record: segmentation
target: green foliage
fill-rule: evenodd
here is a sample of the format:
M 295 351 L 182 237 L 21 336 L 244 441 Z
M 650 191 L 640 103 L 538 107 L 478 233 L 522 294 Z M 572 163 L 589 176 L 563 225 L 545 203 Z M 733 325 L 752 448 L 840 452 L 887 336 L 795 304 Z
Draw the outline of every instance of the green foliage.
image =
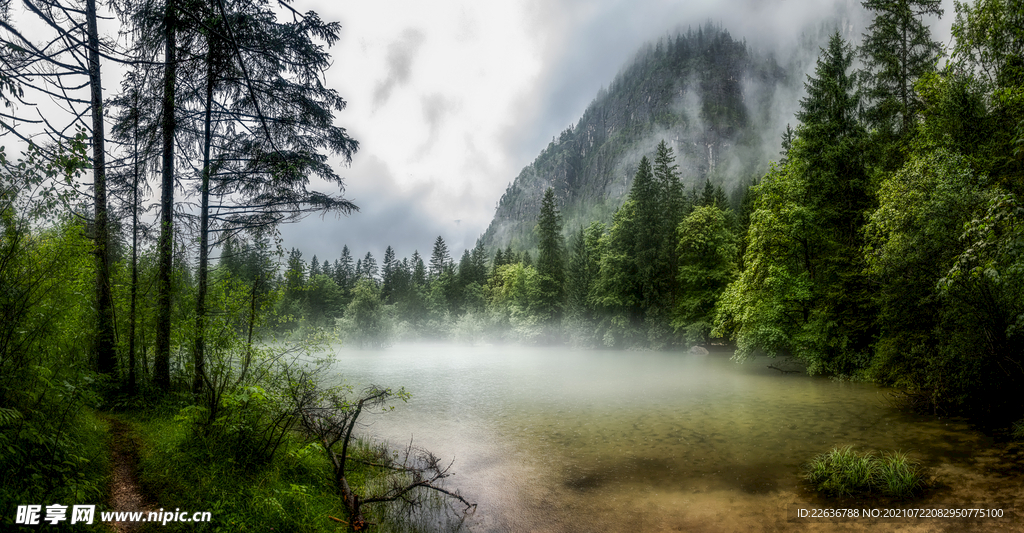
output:
M 897 133 L 902 137 L 910 133 L 916 116 L 922 106 L 920 98 L 914 91 L 914 84 L 922 75 L 934 69 L 936 61 L 940 54 L 939 44 L 931 40 L 929 29 L 922 20 L 925 15 L 942 15 L 939 0 L 904 0 L 896 1 L 868 0 L 862 3 L 868 9 L 874 12 L 875 16 L 862 44 L 861 51 L 869 71 L 867 84 L 869 88 L 867 94 L 870 104 L 867 111 L 868 122 L 883 133 Z
M 317 274 L 309 279 L 306 288 L 306 306 L 311 324 L 317 326 L 329 323 L 333 323 L 335 318 L 341 316 L 343 296 L 341 289 L 331 277 L 323 274 Z
M 92 504 L 103 494 L 105 466 L 103 426 L 89 410 L 99 404 L 103 378 L 93 373 L 89 354 L 94 326 L 92 303 L 94 269 L 92 246 L 80 224 L 72 223 L 62 209 L 72 196 L 64 186 L 73 183 L 85 165 L 83 136 L 75 139 L 70 151 L 58 147 L 56 160 L 48 161 L 38 147 L 30 146 L 25 157 L 12 164 L 0 149 L 0 317 L 0 437 L 0 467 L 8 478 L 26 481 L 21 484 L 5 484 L 0 492 L 3 501 L 29 501 L 50 500 Z
M 850 445 L 841 448 L 837 447 L 828 452 L 815 457 L 806 467 L 805 478 L 819 491 L 831 496 L 856 496 L 873 493 L 900 498 L 908 498 L 912 496 L 924 486 L 924 478 L 917 464 L 910 461 L 905 453 L 898 452 L 886 453 L 880 457 L 870 453 L 859 453 L 854 451 Z
M 887 177 L 880 185 L 878 193 L 879 204 L 865 229 L 868 240 L 865 250 L 870 274 L 880 285 L 876 295 L 879 306 L 880 337 L 872 370 L 873 378 L 883 383 L 898 385 L 914 390 L 930 390 L 942 381 L 939 348 L 947 334 L 934 335 L 940 325 L 943 304 L 935 288 L 963 246 L 959 237 L 965 224 L 984 203 L 985 199 L 982 183 L 971 171 L 966 158 L 943 148 L 913 156 L 898 172 Z
M 678 271 L 679 293 L 673 323 L 676 330 L 685 330 L 688 343 L 707 343 L 711 332 L 715 306 L 722 292 L 736 275 L 736 238 L 728 226 L 725 212 L 717 206 L 699 206 L 679 224 L 677 231 L 678 239 L 677 254 L 680 267 Z
M 942 347 L 945 376 L 938 374 L 937 379 L 949 376 L 953 382 L 935 390 L 947 396 L 941 399 L 959 407 L 977 406 L 996 416 L 1015 418 L 1020 412 L 1020 401 L 1014 391 L 1024 380 L 1024 368 L 1022 358 L 1024 351 L 1024 228 L 1024 209 L 1013 194 L 999 194 L 990 199 L 984 214 L 968 222 L 964 236 L 965 246 L 939 284 L 943 305 L 943 328 L 947 333 Z
M 850 445 L 840 448 L 834 448 L 829 452 L 816 456 L 807 467 L 806 478 L 816 489 L 830 495 L 843 496 L 870 492 L 872 485 L 872 481 L 877 475 L 877 460 L 874 455 L 855 453 Z
M 379 288 L 374 282 L 368 279 L 362 279 L 357 282 L 353 291 L 353 299 L 346 310 L 343 318 L 338 321 L 338 327 L 341 337 L 361 347 L 377 347 L 389 345 L 391 341 L 391 323 L 387 319 Z
M 953 53 L 954 59 L 977 67 L 984 81 L 992 87 L 1020 86 L 1024 81 L 1024 28 L 1024 14 L 1015 0 L 979 0 L 971 4 L 965 3 L 956 5 L 956 19 L 952 29 L 955 42 Z
M 537 271 L 540 283 L 540 301 L 538 306 L 539 318 L 542 322 L 554 323 L 560 321 L 564 305 L 565 268 L 564 263 L 564 245 L 561 234 L 561 219 L 555 204 L 554 188 L 549 188 L 545 191 L 536 228 L 539 242 L 539 252 L 537 264 Z
M 669 230 L 666 218 L 667 198 L 671 198 L 666 187 L 672 188 L 671 176 L 656 178 L 647 157 L 642 157 L 627 200 L 615 214 L 612 225 L 602 245 L 603 249 L 594 300 L 601 305 L 610 318 L 607 323 L 609 333 L 604 338 L 618 345 L 646 345 L 652 341 L 658 346 L 672 341 L 665 336 L 670 332 L 668 314 L 674 294 L 675 273 L 671 271 L 671 250 L 675 244 L 674 231 Z M 666 167 L 667 159 L 660 166 Z
M 491 280 L 488 290 L 490 304 L 497 314 L 497 325 L 507 327 L 511 340 L 518 340 L 524 342 L 535 342 L 541 334 L 538 307 L 541 302 L 541 290 L 540 277 L 535 268 L 518 263 L 502 265 Z
M 793 177 L 788 166 L 774 167 L 755 189 L 757 199 L 747 235 L 747 247 L 743 260 L 745 268 L 722 294 L 712 335 L 730 338 L 737 343 L 736 359 L 750 358 L 758 348 L 771 355 L 787 352 L 804 355 L 800 340 L 807 337 L 805 331 L 812 309 L 813 282 L 805 263 L 809 255 L 805 233 L 812 224 L 809 209 L 799 204 L 805 185 Z
M 86 369 L 62 369 L 56 372 L 42 366 L 34 366 L 22 373 L 21 387 L 16 396 L 4 399 L 15 406 L 5 408 L 4 420 L 0 421 L 0 466 L 9 478 L 23 481 L 17 484 L 5 483 L 0 489 L 0 497 L 5 501 L 29 501 L 48 500 L 85 504 L 98 502 L 105 492 L 107 463 L 105 425 L 90 409 L 100 403 L 94 389 L 102 378 Z
M 856 374 L 868 364 L 874 312 L 863 271 L 860 228 L 871 203 L 871 189 L 861 153 L 867 136 L 856 118 L 860 98 L 854 90 L 854 78 L 848 72 L 853 58 L 851 49 L 836 33 L 818 60 L 814 76 L 809 77 L 798 118 L 802 121 L 788 151 L 788 162 L 782 167 L 772 169 L 755 191 L 758 197 L 750 221 L 743 261 L 744 271 L 722 296 L 715 334 L 731 336 L 738 344 L 737 358 L 746 358 L 759 348 L 772 355 L 788 351 L 806 362 L 809 372 L 848 376 Z
M 211 454 L 201 443 L 218 444 L 212 439 L 197 442 L 188 426 L 159 417 L 132 423 L 140 441 L 140 469 L 143 486 L 166 508 L 210 510 L 213 522 L 189 525 L 190 531 L 207 532 L 260 531 L 266 530 L 316 533 L 337 531 L 337 524 L 326 518 L 331 515 L 336 516 L 344 506 L 330 484 L 330 466 L 315 445 L 307 445 L 287 435 L 274 461 L 267 463 L 242 463 Z

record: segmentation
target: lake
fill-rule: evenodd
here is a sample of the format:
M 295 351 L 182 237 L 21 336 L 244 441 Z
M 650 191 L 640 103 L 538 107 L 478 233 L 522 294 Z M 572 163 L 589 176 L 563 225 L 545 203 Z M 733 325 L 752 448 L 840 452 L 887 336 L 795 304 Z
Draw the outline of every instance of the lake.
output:
M 337 349 L 337 373 L 356 388 L 372 384 L 408 390 L 413 398 L 390 412 L 367 415 L 362 433 L 400 447 L 413 442 L 454 463 L 451 484 L 479 506 L 467 524 L 470 531 L 492 532 L 691 531 L 872 530 L 1021 530 L 1012 508 L 1024 509 L 1021 446 L 995 442 L 960 420 L 908 413 L 892 407 L 887 390 L 873 385 L 786 374 L 766 367 L 781 361 L 760 358 L 741 364 L 730 361 L 728 352 L 702 355 L 541 347 L 416 344 L 377 350 Z M 846 444 L 862 451 L 902 451 L 928 468 L 934 488 L 913 504 L 870 500 L 832 501 L 816 496 L 801 479 L 802 465 L 818 454 Z M 1004 519 L 796 519 L 796 508 L 825 506 L 869 508 L 986 506 L 1006 509 Z

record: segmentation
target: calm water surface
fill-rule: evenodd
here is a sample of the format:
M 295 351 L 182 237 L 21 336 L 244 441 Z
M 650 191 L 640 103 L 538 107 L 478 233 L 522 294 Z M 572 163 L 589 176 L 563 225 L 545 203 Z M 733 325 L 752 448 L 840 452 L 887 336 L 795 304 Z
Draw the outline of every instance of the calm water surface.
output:
M 724 531 L 832 529 L 838 524 L 787 521 L 787 512 L 794 504 L 820 504 L 800 481 L 801 464 L 836 445 L 851 445 L 864 451 L 901 450 L 936 471 L 969 478 L 970 470 L 959 471 L 950 464 L 969 464 L 993 444 L 961 422 L 900 412 L 890 407 L 885 390 L 868 384 L 837 382 L 767 369 L 768 359 L 736 364 L 725 354 L 698 355 L 489 346 L 426 345 L 398 346 L 379 351 L 336 350 L 338 375 L 352 386 L 404 387 L 413 397 L 390 413 L 372 415 L 363 431 L 398 446 L 411 441 L 455 462 L 452 484 L 480 506 L 469 522 L 471 531 Z M 846 522 L 837 525 L 853 529 L 870 524 Z M 970 524 L 939 523 L 954 530 Z

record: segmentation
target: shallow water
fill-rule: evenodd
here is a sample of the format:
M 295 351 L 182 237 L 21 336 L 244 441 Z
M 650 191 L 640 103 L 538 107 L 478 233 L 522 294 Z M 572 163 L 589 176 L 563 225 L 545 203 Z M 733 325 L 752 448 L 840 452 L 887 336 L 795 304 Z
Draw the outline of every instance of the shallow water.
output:
M 800 480 L 801 464 L 839 444 L 865 451 L 902 450 L 929 468 L 935 488 L 913 505 L 1015 507 L 1024 502 L 1018 462 L 1007 464 L 1005 456 L 1020 449 L 997 445 L 962 421 L 910 414 L 891 408 L 885 390 L 869 384 L 837 382 L 767 369 L 768 359 L 736 364 L 725 354 L 700 355 L 489 346 L 477 347 L 426 344 L 375 351 L 337 350 L 337 373 L 357 388 L 371 384 L 405 388 L 413 398 L 390 413 L 367 416 L 365 433 L 399 446 L 412 440 L 443 458 L 455 458 L 453 484 L 479 506 L 469 523 L 471 531 L 746 531 L 868 529 L 964 530 L 1018 529 L 1021 522 L 1009 512 L 1000 521 L 941 519 L 906 521 L 851 520 L 798 520 L 793 517 L 795 507 L 819 507 L 830 503 L 812 494 Z M 862 507 L 907 505 L 869 500 L 831 503 Z

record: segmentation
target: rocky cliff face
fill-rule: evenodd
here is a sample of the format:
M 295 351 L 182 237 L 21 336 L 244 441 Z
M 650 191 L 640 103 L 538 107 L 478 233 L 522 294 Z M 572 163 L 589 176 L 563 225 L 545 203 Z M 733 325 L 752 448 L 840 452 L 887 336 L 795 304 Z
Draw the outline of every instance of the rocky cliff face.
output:
M 493 221 L 480 239 L 489 250 L 511 244 L 514 249 L 527 250 L 535 247 L 534 227 L 544 189 L 554 187 L 563 217 L 563 228 L 567 233 L 594 220 L 608 221 L 624 200 L 641 155 L 653 155 L 655 146 L 663 139 L 674 149 L 684 185 L 702 187 L 706 179 L 729 190 L 766 171 L 769 160 L 777 158 L 785 118 L 779 116 L 777 100 L 793 101 L 803 79 L 803 70 L 797 67 L 798 76 L 790 75 L 793 65 L 781 66 L 772 55 L 756 52 L 721 28 L 708 25 L 645 47 L 593 101 L 576 125 L 561 132 L 537 158 L 518 175 L 501 198 Z

